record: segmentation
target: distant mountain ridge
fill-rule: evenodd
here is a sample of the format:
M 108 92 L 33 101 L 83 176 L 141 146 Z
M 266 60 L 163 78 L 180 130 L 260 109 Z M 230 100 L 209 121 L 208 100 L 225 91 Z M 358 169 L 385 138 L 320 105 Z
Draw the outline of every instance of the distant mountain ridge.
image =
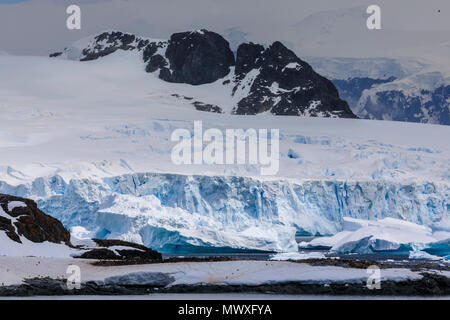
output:
M 340 58 L 306 57 L 305 59 L 317 70 L 329 78 L 337 88 L 341 98 L 348 102 L 352 110 L 358 117 L 367 119 L 427 123 L 433 124 L 450 125 L 450 76 L 445 69 L 426 61 L 415 58 L 399 58 L 395 59 L 381 58 L 366 59 L 350 58 Z
M 230 91 L 230 98 L 236 101 L 231 111 L 232 114 L 251 115 L 265 113 L 279 115 L 356 118 L 346 102 L 339 98 L 339 94 L 332 82 L 316 73 L 311 66 L 299 58 L 280 42 L 275 42 L 268 47 L 252 43 L 244 43 L 239 46 L 235 57 L 227 41 L 219 34 L 202 29 L 197 31 L 172 34 L 169 40 L 157 40 L 138 37 L 132 34 L 115 31 L 108 31 L 94 37 L 81 40 L 62 52 L 54 53 L 49 56 L 82 61 L 92 61 L 121 50 L 132 50 L 140 52 L 146 65 L 145 71 L 156 74 L 162 81 L 198 86 L 221 81 L 223 91 Z M 224 113 L 224 107 L 207 101 L 193 101 L 192 103 L 197 110 Z M 182 99 L 194 99 L 195 97 L 178 97 Z M 177 91 L 172 95 L 177 97 Z

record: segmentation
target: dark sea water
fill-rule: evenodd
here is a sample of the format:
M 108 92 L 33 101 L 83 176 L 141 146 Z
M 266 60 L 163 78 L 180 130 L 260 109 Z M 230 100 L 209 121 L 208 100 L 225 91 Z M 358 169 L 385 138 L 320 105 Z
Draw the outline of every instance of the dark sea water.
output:
M 331 258 L 337 258 L 349 260 L 364 260 L 394 264 L 401 266 L 411 266 L 423 262 L 434 262 L 429 260 L 410 260 L 408 251 L 399 254 L 399 253 L 356 254 L 339 254 L 331 253 L 326 249 L 323 250 L 315 248 L 310 250 L 306 249 L 299 250 L 299 252 L 304 253 L 319 252 Z M 200 252 L 181 254 L 163 254 L 164 259 L 176 257 L 177 258 L 191 258 L 189 257 L 200 258 L 223 257 L 246 260 L 256 260 L 265 261 L 269 259 L 271 255 L 275 254 L 275 252 L 262 252 L 240 250 L 239 252 L 227 251 L 213 252 L 210 248 L 209 252 Z M 315 238 L 311 236 L 303 236 L 301 237 L 296 237 L 297 243 L 304 242 L 308 242 Z

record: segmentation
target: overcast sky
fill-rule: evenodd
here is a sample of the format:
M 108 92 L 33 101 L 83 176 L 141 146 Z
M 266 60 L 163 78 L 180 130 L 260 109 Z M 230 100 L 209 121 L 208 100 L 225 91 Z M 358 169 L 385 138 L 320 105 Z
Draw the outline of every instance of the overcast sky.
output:
M 357 7 L 361 7 L 361 11 L 370 4 L 377 4 L 382 7 L 383 30 L 428 31 L 443 35 L 450 31 L 450 0 L 444 0 L 318 0 L 101 0 L 0 0 L 0 49 L 12 54 L 43 55 L 60 49 L 83 37 L 108 29 L 115 29 L 132 32 L 151 37 L 166 38 L 173 32 L 205 28 L 222 33 L 229 33 L 234 30 L 245 34 L 246 40 L 268 42 L 278 39 L 296 43 L 296 32 L 313 34 L 318 30 L 300 30 L 292 31 L 293 26 L 297 25 L 305 18 L 318 12 Z M 66 7 L 71 4 L 79 4 L 82 11 L 82 27 L 81 31 L 67 30 L 66 25 Z M 361 26 L 365 25 L 363 13 L 361 12 Z M 450 42 L 450 36 L 446 41 Z

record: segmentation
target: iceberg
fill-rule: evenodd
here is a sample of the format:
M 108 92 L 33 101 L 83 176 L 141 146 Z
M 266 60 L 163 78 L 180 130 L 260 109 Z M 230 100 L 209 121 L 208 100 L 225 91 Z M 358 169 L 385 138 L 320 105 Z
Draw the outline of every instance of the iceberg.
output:
M 409 259 L 430 260 L 442 260 L 443 258 L 441 257 L 432 255 L 424 251 L 417 250 L 415 251 L 411 251 L 409 255 Z
M 434 231 L 431 227 L 420 225 L 407 221 L 391 218 L 386 218 L 376 221 L 363 220 L 344 217 L 344 230 L 331 237 L 322 237 L 314 239 L 308 243 L 304 242 L 300 244 L 300 247 L 309 249 L 317 247 L 321 248 L 325 247 L 336 253 L 358 253 L 363 254 L 384 253 L 409 254 L 410 258 L 417 258 L 430 259 L 431 255 L 437 255 L 441 256 L 450 254 L 450 232 L 446 231 Z

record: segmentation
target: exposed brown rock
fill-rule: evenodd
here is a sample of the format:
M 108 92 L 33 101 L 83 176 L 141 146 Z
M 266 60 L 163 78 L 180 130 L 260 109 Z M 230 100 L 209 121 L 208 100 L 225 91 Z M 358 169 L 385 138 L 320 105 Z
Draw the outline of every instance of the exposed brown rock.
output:
M 32 200 L 1 194 L 0 195 L 0 205 L 4 212 L 12 218 L 0 217 L 0 230 L 5 231 L 6 235 L 12 240 L 21 243 L 20 238 L 22 236 L 33 242 L 40 243 L 47 241 L 55 243 L 64 243 L 67 245 L 71 246 L 70 239 L 70 235 L 69 231 L 65 229 L 61 222 L 39 210 L 36 203 Z M 8 204 L 13 201 L 23 202 L 27 206 L 21 207 L 16 207 L 9 211 Z

